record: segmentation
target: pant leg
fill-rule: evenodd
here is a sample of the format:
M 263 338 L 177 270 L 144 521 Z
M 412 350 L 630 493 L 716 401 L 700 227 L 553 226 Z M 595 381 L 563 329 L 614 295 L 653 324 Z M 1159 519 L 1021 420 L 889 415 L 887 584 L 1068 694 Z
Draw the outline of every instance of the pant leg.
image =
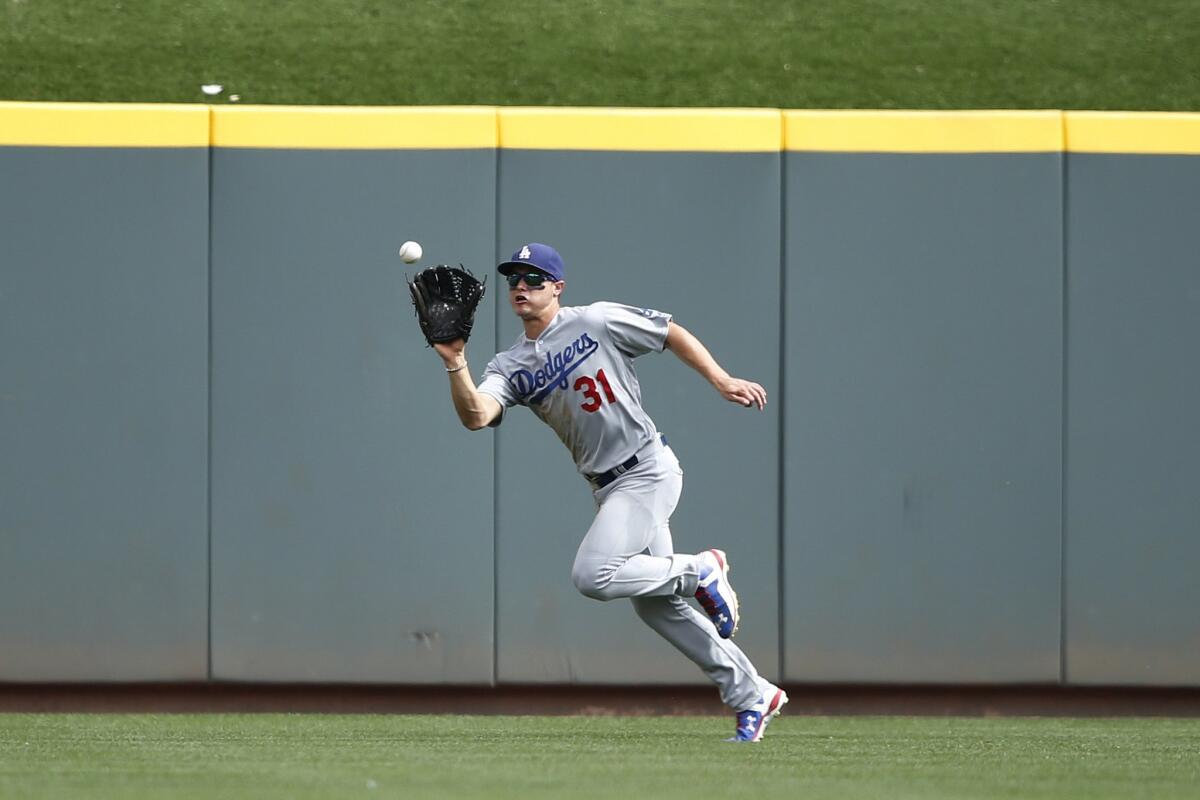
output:
M 665 447 L 654 462 L 640 465 L 609 490 L 597 493 L 598 513 L 579 548 L 571 575 L 578 589 L 587 596 L 602 600 L 629 597 L 641 619 L 692 661 L 717 685 L 722 701 L 736 710 L 744 710 L 759 700 L 766 686 L 747 656 L 730 640 L 720 638 L 710 620 L 683 598 L 694 596 L 698 580 L 697 556 L 675 553 L 668 523 L 682 490 L 682 472 L 672 452 Z
M 678 554 L 660 550 L 651 554 L 650 550 L 660 527 L 666 524 L 677 503 L 682 487 L 682 475 L 672 453 L 666 451 L 653 461 L 639 466 L 611 488 L 597 494 L 598 512 L 579 547 L 572 570 L 572 580 L 581 593 L 594 599 L 607 600 L 626 597 L 692 595 L 697 588 L 699 566 L 695 554 Z
M 709 619 L 681 596 L 647 596 L 631 598 L 635 611 L 643 621 L 693 662 L 717 685 L 722 702 L 736 710 L 744 710 L 759 701 L 767 685 L 745 653 L 731 639 L 722 639 Z M 657 533 L 649 552 L 656 553 L 671 552 L 673 545 L 668 527 L 665 523 Z
M 698 666 L 701 670 L 718 688 L 722 702 L 738 711 L 747 709 L 760 700 L 765 688 L 765 681 L 760 677 L 751 661 L 732 640 L 720 638 L 711 622 L 681 597 L 639 597 L 630 599 L 636 612 L 643 621 Z

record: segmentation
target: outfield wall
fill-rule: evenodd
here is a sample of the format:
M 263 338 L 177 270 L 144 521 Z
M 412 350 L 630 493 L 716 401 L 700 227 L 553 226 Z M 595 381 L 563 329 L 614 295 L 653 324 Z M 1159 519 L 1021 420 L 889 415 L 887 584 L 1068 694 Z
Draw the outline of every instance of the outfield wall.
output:
M 679 550 L 729 549 L 746 617 L 738 640 L 769 677 L 818 682 L 1200 685 L 1200 593 L 1193 575 L 1200 551 L 1200 442 L 1192 411 L 1200 402 L 1200 272 L 1194 211 L 1200 199 L 1200 115 L 975 112 L 116 106 L 0 103 L 0 493 L 0 681 L 186 680 L 501 683 L 704 682 L 704 678 L 617 602 L 603 606 L 575 592 L 568 571 L 593 506 L 564 449 L 530 414 L 513 413 L 497 431 L 471 434 L 457 425 L 438 362 L 416 331 L 395 249 L 406 238 L 423 241 L 426 262 L 461 262 L 492 277 L 471 345 L 473 373 L 519 333 L 490 267 L 528 239 L 553 242 L 567 259 L 568 303 L 610 299 L 672 311 L 732 372 L 764 382 L 772 396 L 764 415 L 733 409 L 672 357 L 638 361 L 647 406 L 683 462 L 686 488 L 672 526 Z
M 67 107 L 51 106 L 0 107 L 0 297 L 0 677 L 7 680 L 190 679 L 207 675 L 208 583 L 208 111 L 196 106 Z
M 1062 219 L 1062 126 L 1058 113 L 942 116 L 934 119 L 938 141 L 925 142 L 930 116 L 788 113 L 785 309 L 784 488 L 787 605 L 785 673 L 805 680 L 871 682 L 1056 682 L 1060 671 Z

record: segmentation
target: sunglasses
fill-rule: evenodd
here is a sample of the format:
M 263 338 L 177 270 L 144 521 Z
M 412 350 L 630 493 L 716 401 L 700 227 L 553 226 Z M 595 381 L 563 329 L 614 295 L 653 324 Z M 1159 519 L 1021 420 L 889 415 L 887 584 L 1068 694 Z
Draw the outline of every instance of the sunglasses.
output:
M 513 289 L 517 288 L 519 283 L 523 279 L 528 287 L 533 288 L 538 288 L 544 285 L 547 281 L 553 282 L 550 276 L 540 272 L 518 273 L 513 272 L 506 276 L 508 286 Z

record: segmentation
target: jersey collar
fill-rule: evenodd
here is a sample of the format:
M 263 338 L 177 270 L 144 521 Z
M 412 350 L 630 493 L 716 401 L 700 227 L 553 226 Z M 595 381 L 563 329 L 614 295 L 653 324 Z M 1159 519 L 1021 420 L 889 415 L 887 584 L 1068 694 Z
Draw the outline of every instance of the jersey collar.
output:
M 526 336 L 522 327 L 522 338 L 525 343 L 534 344 L 543 339 L 550 333 L 552 329 L 558 325 L 564 307 L 560 306 L 555 315 L 544 329 L 537 339 L 532 339 Z

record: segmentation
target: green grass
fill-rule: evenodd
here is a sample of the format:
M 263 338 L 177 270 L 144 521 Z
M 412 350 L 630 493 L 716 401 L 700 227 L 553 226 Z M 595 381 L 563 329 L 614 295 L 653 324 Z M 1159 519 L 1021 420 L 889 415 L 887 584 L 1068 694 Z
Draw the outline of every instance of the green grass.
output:
M 725 718 L 256 715 L 52 715 L 0 714 L 0 797 L 225 798 L 429 797 L 530 798 L 792 797 L 797 798 L 1195 798 L 1200 790 L 1200 719 L 1006 719 L 851 717 L 783 717 L 773 724 L 764 743 L 752 746 L 724 744 L 731 722 Z
M 913 108 L 1060 108 L 1200 110 L 1200 3 L 1189 0 L 671 0 L 285 0 L 252 3 L 239 0 L 77 0 L 73 3 L 0 0 L 0 99 L 198 102 L 200 84 L 218 81 L 250 103 L 349 104 L 483 104 Z

